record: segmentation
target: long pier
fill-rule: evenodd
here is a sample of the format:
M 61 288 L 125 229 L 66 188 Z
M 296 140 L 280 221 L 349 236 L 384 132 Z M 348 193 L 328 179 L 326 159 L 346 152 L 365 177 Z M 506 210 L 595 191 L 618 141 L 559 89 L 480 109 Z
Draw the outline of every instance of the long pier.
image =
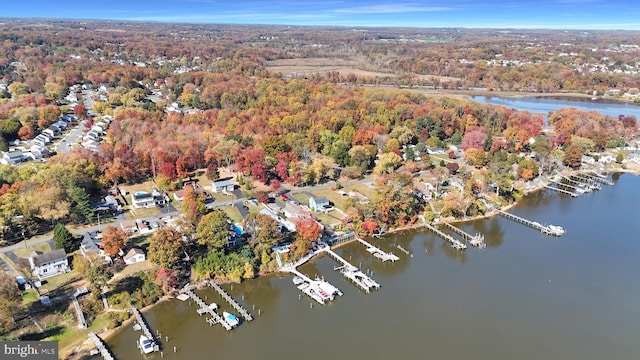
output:
M 134 306 L 132 306 L 131 309 L 136 319 L 136 323 L 139 325 L 147 339 L 153 340 L 154 344 L 153 346 L 154 350 L 155 351 L 159 351 L 159 346 L 158 341 L 151 331 L 149 327 L 139 310 Z
M 375 257 L 382 260 L 383 261 L 387 261 L 389 260 L 393 262 L 399 260 L 399 257 L 392 253 L 391 252 L 387 253 L 383 251 L 375 246 L 358 237 L 357 236 L 356 240 L 366 246 L 368 252 L 372 254 Z
M 212 281 L 206 281 L 206 284 L 214 289 L 247 321 L 252 321 L 253 319 L 252 315 L 229 295 L 216 283 Z
M 88 292 L 88 288 L 84 287 L 76 290 L 73 295 L 72 300 L 74 307 L 78 320 L 78 324 L 79 328 L 83 329 L 87 329 L 88 325 L 85 318 L 79 303 L 77 299 L 80 295 L 86 294 Z
M 335 269 L 340 270 L 341 274 L 351 281 L 368 294 L 372 288 L 379 289 L 380 285 L 375 281 L 333 251 L 329 249 L 326 249 L 326 252 L 340 263 L 343 265 Z
M 426 228 L 432 231 L 442 238 L 450 243 L 452 247 L 458 250 L 464 250 L 467 248 L 466 244 L 465 244 L 449 235 L 441 231 L 432 225 L 428 223 L 425 220 L 424 224 Z
M 577 197 L 579 196 L 577 193 L 563 189 L 557 187 L 553 187 L 548 185 L 544 185 L 545 188 L 552 190 L 569 195 L 573 197 Z
M 479 233 L 472 235 L 466 232 L 459 228 L 454 226 L 450 223 L 444 222 L 444 225 L 449 229 L 461 236 L 466 240 L 473 246 L 483 248 L 487 247 L 484 241 L 484 235 Z
M 540 231 L 541 232 L 546 235 L 561 236 L 565 232 L 563 228 L 559 226 L 549 225 L 550 226 L 545 226 L 537 222 L 533 222 L 504 211 L 497 209 L 498 213 L 509 219 L 525 225 Z
M 189 287 L 186 287 L 181 291 L 186 294 L 199 306 L 198 314 L 207 313 L 212 317 L 206 321 L 211 325 L 215 324 L 219 324 L 223 327 L 228 331 L 232 330 L 232 326 L 225 321 L 221 316 L 217 314 L 213 308 L 208 305 L 192 291 Z
M 115 358 L 111 353 L 102 340 L 95 333 L 91 332 L 90 331 L 89 336 L 89 337 L 93 342 L 100 352 L 101 356 L 106 360 L 115 360 Z

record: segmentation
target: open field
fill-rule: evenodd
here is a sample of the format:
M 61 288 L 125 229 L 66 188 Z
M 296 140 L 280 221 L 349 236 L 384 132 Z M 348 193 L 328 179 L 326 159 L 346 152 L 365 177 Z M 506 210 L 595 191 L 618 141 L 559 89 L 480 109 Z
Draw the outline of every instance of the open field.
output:
M 337 58 L 298 58 L 294 59 L 280 59 L 267 62 L 267 69 L 274 72 L 279 72 L 286 75 L 294 73 L 303 74 L 307 74 L 333 72 L 337 72 L 343 75 L 353 74 L 358 76 L 381 77 L 396 77 L 395 73 L 389 73 L 359 69 L 357 61 Z M 414 78 L 424 80 L 436 79 L 442 82 L 458 80 L 457 78 L 444 76 L 432 75 L 415 75 Z

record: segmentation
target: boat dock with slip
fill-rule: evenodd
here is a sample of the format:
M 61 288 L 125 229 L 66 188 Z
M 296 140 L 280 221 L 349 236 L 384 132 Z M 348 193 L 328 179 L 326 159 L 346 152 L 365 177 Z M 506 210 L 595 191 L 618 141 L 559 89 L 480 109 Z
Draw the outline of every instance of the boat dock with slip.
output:
M 569 195 L 573 197 L 575 197 L 579 196 L 577 193 L 563 189 L 557 187 L 553 187 L 548 185 L 544 185 L 545 188 L 552 190 Z
M 383 251 L 375 246 L 358 237 L 357 236 L 356 240 L 361 243 L 368 249 L 365 249 L 375 257 L 382 260 L 383 261 L 387 261 L 389 260 L 393 262 L 399 260 L 399 257 L 392 253 L 391 252 L 387 253 Z
M 143 353 L 147 354 L 155 351 L 159 351 L 159 345 L 157 341 L 153 335 L 146 322 L 139 310 L 134 306 L 132 306 L 131 309 L 135 317 L 136 324 L 140 327 L 143 332 L 143 334 L 140 338 L 137 345 Z
M 541 232 L 546 235 L 559 236 L 563 235 L 565 231 L 561 226 L 549 225 L 545 226 L 537 222 L 533 222 L 501 210 L 497 210 L 499 214 L 500 214 L 509 219 L 528 226 L 537 230 Z
M 337 261 L 343 265 L 334 269 L 339 270 L 344 277 L 350 280 L 360 288 L 367 293 L 370 293 L 371 289 L 380 289 L 380 284 L 375 281 L 364 273 L 359 269 L 352 265 L 336 253 L 329 249 L 324 250 L 332 257 Z
M 97 336 L 94 332 L 90 332 L 89 337 L 93 342 L 99 351 L 104 360 L 115 360 L 115 358 L 110 351 L 106 346 L 102 339 Z
M 588 172 L 590 173 L 581 173 L 581 176 L 586 177 L 595 181 L 608 185 L 613 186 L 614 184 L 613 182 L 606 177 L 597 173 L 593 172 Z
M 229 332 L 233 327 L 224 319 L 219 315 L 215 311 L 215 307 L 208 305 L 192 291 L 191 286 L 187 286 L 181 290 L 181 292 L 187 294 L 196 304 L 200 308 L 196 311 L 201 315 L 206 313 L 212 317 L 207 319 L 207 322 L 211 325 L 215 324 L 219 324 Z
M 465 244 L 449 235 L 444 233 L 438 229 L 434 226 L 424 221 L 424 226 L 445 240 L 449 242 L 452 247 L 458 250 L 464 250 L 467 248 L 466 244 Z
M 307 276 L 296 270 L 296 268 L 291 264 L 285 264 L 281 269 L 281 271 L 289 272 L 295 275 L 293 281 L 299 290 L 320 304 L 324 305 L 326 301 L 333 301 L 336 295 L 342 295 L 342 293 L 339 289 L 322 279 L 312 280 Z
M 450 223 L 444 222 L 443 224 L 449 229 L 454 232 L 461 236 L 466 240 L 473 246 L 481 248 L 485 248 L 486 246 L 484 239 L 484 235 L 479 233 L 472 235 L 466 232 L 459 228 L 454 226 Z
M 253 319 L 252 315 L 243 307 L 238 303 L 219 286 L 219 285 L 212 281 L 206 281 L 206 284 L 211 287 L 215 290 L 247 321 L 252 321 Z

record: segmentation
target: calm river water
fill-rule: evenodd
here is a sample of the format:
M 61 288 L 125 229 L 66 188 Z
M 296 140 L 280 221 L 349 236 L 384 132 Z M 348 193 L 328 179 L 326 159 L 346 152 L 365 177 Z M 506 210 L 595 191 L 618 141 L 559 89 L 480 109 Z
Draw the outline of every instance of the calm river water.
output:
M 367 295 L 361 292 L 333 270 L 335 261 L 325 256 L 298 269 L 309 275 L 322 275 L 345 293 L 326 307 L 313 303 L 303 294 L 301 299 L 289 276 L 260 278 L 225 288 L 251 311 L 256 319 L 228 332 L 217 326 L 211 327 L 197 314 L 195 306 L 175 299 L 161 304 L 144 314 L 152 329 L 162 333 L 165 359 L 466 359 L 638 359 L 640 352 L 640 275 L 640 223 L 637 210 L 640 203 L 640 177 L 629 175 L 616 176 L 614 186 L 604 186 L 601 191 L 573 198 L 546 191 L 530 194 L 510 212 L 535 221 L 563 226 L 568 232 L 560 238 L 547 237 L 534 230 L 501 217 L 470 222 L 460 225 L 465 231 L 485 233 L 487 249 L 468 248 L 463 254 L 455 252 L 439 238 L 424 230 L 407 231 L 371 241 L 401 257 L 397 263 L 384 263 L 374 258 L 358 242 L 343 246 L 336 251 L 364 270 L 370 269 L 382 288 Z M 139 335 L 130 325 L 107 342 L 119 360 L 143 358 L 134 344 Z M 212 290 L 198 292 L 228 311 L 230 307 Z M 412 253 L 411 258 L 395 248 L 399 244 Z M 145 358 L 160 359 L 160 353 Z
M 470 99 L 479 102 L 502 106 L 544 115 L 545 119 L 549 112 L 554 112 L 562 108 L 574 108 L 585 111 L 595 110 L 605 115 L 616 117 L 622 114 L 628 116 L 635 115 L 637 119 L 640 119 L 640 106 L 631 104 L 608 102 L 604 100 L 593 100 L 582 98 L 574 98 L 566 99 L 542 97 L 527 97 L 517 98 L 494 96 L 471 96 Z

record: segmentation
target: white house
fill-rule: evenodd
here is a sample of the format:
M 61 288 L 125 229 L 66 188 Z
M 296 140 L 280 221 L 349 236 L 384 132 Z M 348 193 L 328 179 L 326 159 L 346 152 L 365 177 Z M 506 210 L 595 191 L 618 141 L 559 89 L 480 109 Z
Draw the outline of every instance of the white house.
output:
M 212 190 L 214 193 L 225 192 L 231 192 L 234 190 L 234 186 L 233 179 L 229 178 L 225 179 L 224 179 L 213 181 L 211 186 Z
M 309 207 L 311 210 L 316 212 L 321 211 L 330 206 L 329 200 L 325 197 L 317 197 L 311 196 L 309 199 Z
M 287 202 L 282 210 L 284 214 L 287 218 L 304 218 L 308 216 L 308 211 L 297 205 Z
M 146 256 L 142 249 L 136 248 L 131 248 L 123 258 L 124 262 L 128 265 L 144 261 L 146 260 Z
M 48 253 L 40 254 L 34 251 L 29 257 L 29 261 L 31 268 L 36 276 L 41 280 L 57 275 L 66 273 L 70 271 L 67 255 L 64 249 L 58 249 Z
M 9 165 L 13 165 L 25 161 L 24 156 L 22 152 L 16 151 L 14 152 L 3 152 L 3 155 L 1 159 L 0 158 L 0 163 Z

